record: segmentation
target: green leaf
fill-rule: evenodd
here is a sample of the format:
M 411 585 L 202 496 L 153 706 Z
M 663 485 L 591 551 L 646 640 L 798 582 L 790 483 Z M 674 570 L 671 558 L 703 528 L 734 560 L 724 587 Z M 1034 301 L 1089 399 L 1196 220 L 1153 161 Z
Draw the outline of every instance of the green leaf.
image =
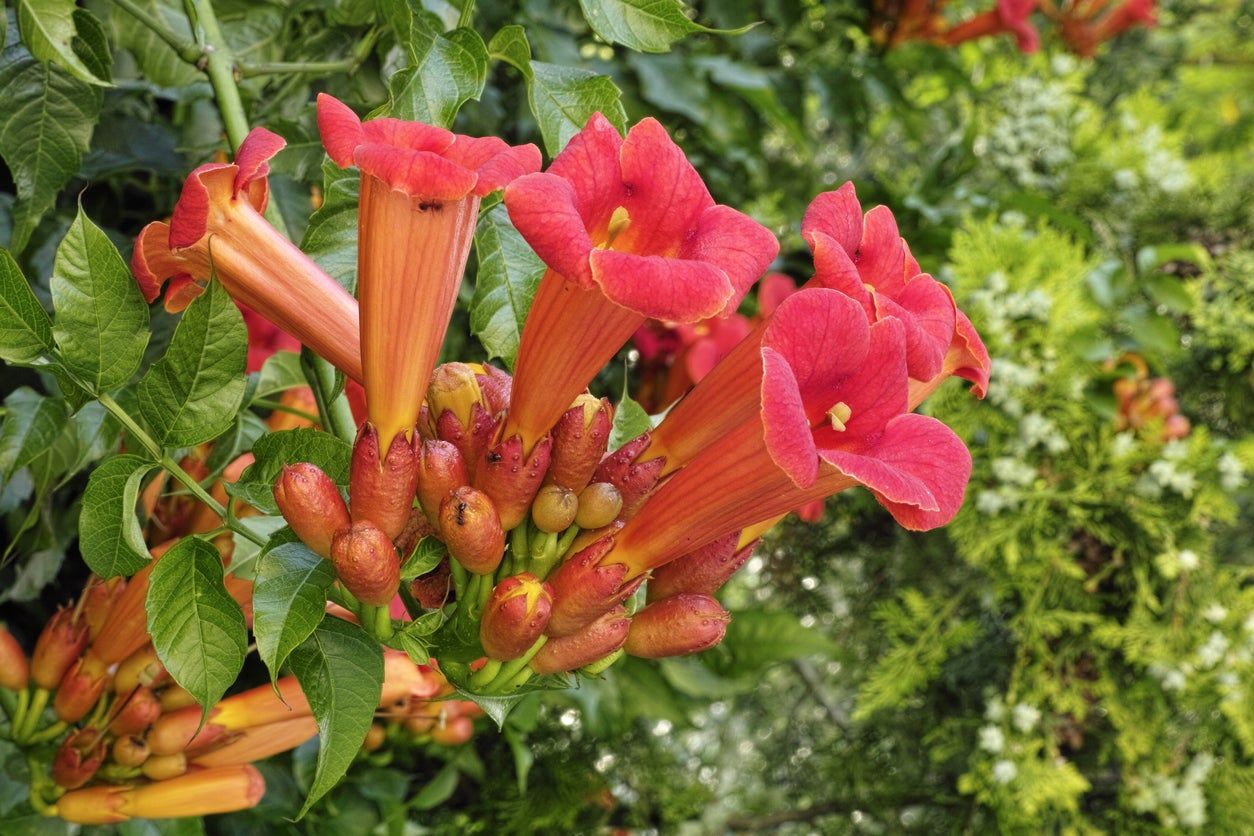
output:
M 301 462 L 310 462 L 317 465 L 342 488 L 347 488 L 352 448 L 345 442 L 329 434 L 308 428 L 266 434 L 253 447 L 254 461 L 235 483 L 228 484 L 227 489 L 231 495 L 244 500 L 268 514 L 278 514 L 272 491 L 273 485 L 285 465 Z
M 390 115 L 450 127 L 463 103 L 480 98 L 487 78 L 488 54 L 482 38 L 471 29 L 456 29 L 445 35 L 438 17 L 424 13 L 412 14 L 407 3 L 393 3 L 394 8 L 404 7 L 396 26 L 399 40 L 409 53 L 410 64 L 389 78 Z
M 73 43 L 78 33 L 76 24 L 82 20 L 75 0 L 16 0 L 15 7 L 20 36 L 32 55 L 43 62 L 54 62 L 79 80 L 91 84 L 108 85 L 108 77 L 101 78 L 80 56 Z M 89 38 L 102 38 L 102 33 L 87 26 L 86 31 Z M 93 41 L 88 48 L 95 49 L 99 44 Z
M 383 675 L 382 650 L 360 627 L 336 618 L 324 618 L 309 638 L 290 653 L 290 666 L 307 699 L 318 725 L 320 745 L 316 770 L 306 800 L 297 817 L 302 818 L 311 806 L 339 782 L 356 756 L 372 723 L 381 695 Z
M 613 451 L 652 428 L 652 423 L 650 417 L 643 407 L 629 396 L 624 385 L 624 390 L 621 398 L 615 409 L 614 417 L 607 449 Z
M 412 580 L 433 570 L 440 564 L 446 553 L 446 548 L 440 540 L 432 536 L 420 538 L 413 551 L 403 562 L 400 569 L 400 580 L 405 581 Z
M 336 578 L 333 566 L 302 543 L 287 543 L 265 552 L 258 559 L 258 568 L 253 594 L 253 628 L 259 655 L 270 671 L 272 682 L 277 680 L 280 669 L 292 651 L 312 634 L 325 615 L 327 590 Z
M 231 427 L 241 406 L 246 384 L 247 333 L 241 313 L 219 282 L 210 280 L 205 290 L 187 308 L 162 359 L 152 366 L 140 381 L 138 387 L 139 408 L 156 441 L 166 447 L 189 446 L 213 439 Z
M 157 561 L 150 575 L 146 605 L 148 629 L 158 657 L 176 682 L 190 692 L 206 712 L 222 697 L 238 676 L 246 656 L 247 630 L 242 611 L 226 590 L 221 556 L 213 545 L 197 537 L 188 537 L 181 540 Z
M 686 8 L 680 0 L 580 0 L 581 7 L 590 27 L 603 39 L 612 43 L 618 43 L 640 52 L 667 52 L 674 42 L 696 32 L 732 35 L 743 34 L 756 24 L 732 30 L 722 30 L 709 28 L 695 22 L 685 15 Z
M 0 249 L 0 360 L 15 364 L 29 364 L 50 353 L 53 348 L 51 319 L 38 300 L 13 257 L 7 250 Z
M 1158 273 L 1145 278 L 1145 288 L 1151 298 L 1157 303 L 1176 313 L 1186 313 L 1193 307 L 1194 299 L 1184 281 L 1174 276 Z
M 0 154 L 12 174 L 17 195 L 10 246 L 16 252 L 23 251 L 40 219 L 53 205 L 57 193 L 78 170 L 88 147 L 103 101 L 102 91 L 71 76 L 57 67 L 40 62 L 19 44 L 12 44 L 0 56 Z
M 131 575 L 151 561 L 136 514 L 136 506 L 142 481 L 155 466 L 154 462 L 129 454 L 108 459 L 92 473 L 82 498 L 83 509 L 79 519 L 79 544 L 84 560 L 92 571 L 102 578 Z
M 528 777 L 535 760 L 535 757 L 525 739 L 512 728 L 505 728 L 504 736 L 509 744 L 515 765 L 517 784 L 520 796 L 526 795 Z
M 471 330 L 484 346 L 489 357 L 500 357 L 512 372 L 524 323 L 538 285 L 546 270 L 546 265 L 533 251 L 513 226 L 504 205 L 498 205 L 480 218 L 475 237 L 475 248 L 478 265 L 475 288 L 469 311 Z
M 301 249 L 342 286 L 351 293 L 356 288 L 358 209 L 360 178 L 356 171 L 341 169 L 328 159 L 322 166 L 324 176 L 323 203 L 310 219 L 302 241 Z
M 427 637 L 433 634 L 441 628 L 446 620 L 445 611 L 437 610 L 425 614 L 407 624 L 389 640 L 389 645 L 404 651 L 417 664 L 428 664 L 430 660 L 430 647 Z
M 70 410 L 64 399 L 45 397 L 26 387 L 21 387 L 4 399 L 5 415 L 0 431 L 0 479 L 9 480 L 16 471 L 26 466 L 36 458 L 46 452 L 57 440 L 66 426 L 70 415 Z
M 455 791 L 459 781 L 459 773 L 454 763 L 449 763 L 444 766 L 413 798 L 409 803 L 410 808 L 420 811 L 434 809 L 449 799 Z
M 308 383 L 301 368 L 299 353 L 284 350 L 276 352 L 266 359 L 259 373 L 256 386 L 252 393 L 252 400 L 267 399 L 293 388 L 305 387 Z
M 128 382 L 139 367 L 150 335 L 148 306 L 117 249 L 100 228 L 84 215 L 81 208 L 57 250 L 50 285 L 55 316 L 53 330 L 61 361 L 69 372 L 96 394 L 115 389 Z
M 811 656 L 833 656 L 840 649 L 832 640 L 816 630 L 804 627 L 795 616 L 785 612 L 753 610 L 734 613 L 721 646 L 726 652 L 730 653 L 735 672 L 755 671 L 777 662 L 791 661 Z
M 621 101 L 621 92 L 610 78 L 586 70 L 531 60 L 530 47 L 522 27 L 515 25 L 503 27 L 488 44 L 491 57 L 512 64 L 523 76 L 526 82 L 530 108 L 540 129 L 546 150 L 550 156 L 556 155 L 576 132 L 582 129 L 593 112 L 601 112 L 620 132 L 625 130 L 626 114 Z

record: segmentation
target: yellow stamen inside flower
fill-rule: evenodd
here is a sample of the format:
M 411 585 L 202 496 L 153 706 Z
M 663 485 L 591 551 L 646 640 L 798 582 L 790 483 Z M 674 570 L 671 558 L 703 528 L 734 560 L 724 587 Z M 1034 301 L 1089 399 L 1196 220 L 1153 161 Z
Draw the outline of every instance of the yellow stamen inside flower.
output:
M 836 404 L 828 410 L 827 414 L 829 418 L 831 426 L 835 431 L 842 432 L 846 429 L 846 425 L 852 414 L 852 409 L 843 401 Z
M 630 222 L 630 217 L 627 209 L 622 206 L 618 206 L 613 212 L 611 216 L 607 232 L 607 237 L 605 245 L 607 248 L 611 246 L 618 235 L 627 227 Z

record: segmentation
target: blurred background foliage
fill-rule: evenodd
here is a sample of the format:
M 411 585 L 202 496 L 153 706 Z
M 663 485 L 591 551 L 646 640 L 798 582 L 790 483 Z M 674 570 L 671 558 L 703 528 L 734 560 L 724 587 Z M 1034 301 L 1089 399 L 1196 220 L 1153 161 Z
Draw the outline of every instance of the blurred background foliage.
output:
M 485 732 L 445 761 L 396 747 L 372 754 L 301 824 L 287 822 L 310 776 L 310 747 L 266 765 L 269 794 L 257 810 L 209 821 L 152 826 L 166 832 L 592 832 L 608 826 L 662 832 L 1254 832 L 1254 504 L 1247 475 L 1254 461 L 1254 3 L 1170 1 L 1158 9 L 1159 27 L 1129 31 L 1088 60 L 1073 57 L 1046 31 L 1041 51 L 1022 56 L 1004 36 L 948 49 L 918 42 L 887 50 L 867 34 L 871 5 L 853 0 L 694 3 L 692 19 L 717 30 L 761 23 L 737 36 L 676 29 L 636 47 L 588 24 L 610 1 L 421 2 L 415 39 L 469 25 L 487 45 L 486 87 L 456 117 L 458 131 L 539 142 L 552 154 L 565 128 L 536 117 L 548 104 L 663 120 L 720 200 L 755 215 L 784 240 L 778 268 L 803 281 L 811 271 L 798 222 L 814 194 L 854 180 L 864 205 L 889 204 L 920 263 L 950 285 L 994 356 L 993 385 L 982 403 L 951 382 L 927 406 L 968 440 L 976 463 L 965 509 L 948 530 L 907 535 L 862 494 L 836 497 L 818 525 L 789 521 L 766 539 L 724 600 L 736 614 L 725 644 L 699 658 L 629 663 L 574 691 L 528 699 L 499 734 Z M 189 168 L 227 149 L 209 80 L 115 3 L 86 0 L 103 46 L 92 58 L 90 24 L 78 26 L 85 66 L 107 66 L 113 86 L 97 86 L 29 55 L 9 9 L 0 77 L 0 243 L 19 252 L 26 273 L 46 283 L 54 250 L 79 203 L 123 245 L 148 221 L 168 214 Z M 271 182 L 287 233 L 324 257 L 346 246 L 333 234 L 339 184 L 323 180 L 311 95 L 324 89 L 358 106 L 418 116 L 423 89 L 404 74 L 424 60 L 396 31 L 393 4 L 362 0 L 218 0 L 214 6 L 238 63 L 246 114 L 289 139 Z M 31 632 L 84 578 L 72 539 L 81 475 L 49 487 L 7 472 L 0 501 L 7 534 L 0 590 L 4 619 Z M 1116 395 L 1117 381 L 1140 398 L 1163 377 L 1192 430 L 1168 441 L 1161 416 Z M 502 352 L 471 337 L 476 285 L 470 280 L 446 353 L 466 360 Z M 59 156 L 31 167 L 31 102 L 40 105 Z M 186 33 L 179 3 L 139 0 L 133 4 Z M 534 63 L 497 32 L 521 25 Z M 0 384 L 7 396 L 34 376 L 5 368 Z M 0 831 L 7 816 L 21 796 L 0 791 Z M 616 396 L 632 356 L 603 381 Z M 21 764 L 9 761 L 4 780 L 21 783 Z M 974 3 L 949 8 L 955 18 L 978 10 Z M 173 324 L 154 308 L 154 328 Z

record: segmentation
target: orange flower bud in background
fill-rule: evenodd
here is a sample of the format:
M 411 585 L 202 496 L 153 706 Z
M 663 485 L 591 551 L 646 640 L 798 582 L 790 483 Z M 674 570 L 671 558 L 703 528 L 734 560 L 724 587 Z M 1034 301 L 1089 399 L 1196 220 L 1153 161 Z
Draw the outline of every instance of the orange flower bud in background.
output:
M 386 739 L 386 731 L 382 725 L 376 723 L 371 726 L 363 743 L 363 749 L 368 752 L 373 752 L 381 748 Z
M 577 632 L 560 637 L 550 638 L 530 662 L 529 666 L 536 674 L 545 675 L 575 670 L 597 661 L 619 650 L 626 641 L 631 624 L 631 620 L 622 606 L 616 606 Z
M 123 796 L 134 790 L 124 786 L 101 785 L 65 793 L 56 803 L 56 814 L 66 821 L 79 824 L 96 825 L 116 824 L 127 820 L 128 816 L 121 812 Z
M 172 712 L 180 709 L 198 705 L 196 699 L 188 691 L 177 684 L 173 684 L 161 690 L 159 697 L 163 711 Z
M 284 467 L 273 488 L 275 501 L 281 513 L 297 536 L 313 551 L 325 558 L 330 557 L 331 543 L 335 534 L 350 524 L 348 509 L 333 479 L 312 463 L 298 463 Z
M 473 485 L 491 498 L 500 516 L 502 528 L 507 531 L 513 529 L 526 519 L 532 502 L 544 479 L 550 461 L 551 439 L 547 437 L 540 440 L 528 454 L 524 455 L 522 441 L 519 436 L 513 436 L 489 449 L 480 459 L 473 476 Z
M 740 532 L 733 532 L 654 570 L 647 588 L 649 602 L 657 601 L 682 592 L 699 593 L 712 596 L 752 555 L 756 540 L 743 548 L 739 548 Z
M 89 654 L 76 660 L 59 682 L 53 703 L 55 712 L 59 720 L 69 723 L 76 722 L 88 714 L 94 707 L 108 684 L 108 668 L 95 657 Z
M 390 537 L 370 521 L 357 521 L 337 535 L 332 544 L 332 558 L 338 579 L 361 602 L 374 606 L 387 606 L 395 595 L 399 586 L 399 557 Z
M 588 394 L 581 394 L 575 401 L 574 405 L 559 419 L 552 432 L 553 444 L 547 480 L 578 493 L 588 484 L 604 455 L 613 420 L 613 411 L 607 399 L 598 399 Z
M 183 752 L 167 755 L 153 755 L 146 759 L 142 765 L 142 774 L 153 781 L 161 781 L 175 778 L 187 772 L 188 766 L 187 757 Z
M 51 771 L 53 780 L 58 786 L 68 789 L 76 789 L 84 785 L 98 770 L 105 756 L 105 742 L 103 737 L 96 729 L 86 728 L 71 733 L 61 744 L 54 757 Z
M 149 757 L 150 753 L 147 743 L 140 737 L 132 735 L 117 738 L 114 743 L 111 752 L 113 761 L 124 767 L 132 768 L 140 766 Z
M 276 684 L 279 694 L 268 683 L 226 698 L 210 709 L 207 721 L 199 733 L 201 710 L 197 704 L 174 710 L 169 710 L 158 719 L 147 738 L 154 754 L 162 755 L 180 752 L 190 748 L 199 749 L 222 738 L 225 733 L 311 714 L 308 702 L 294 676 L 279 678 Z
M 139 685 L 131 694 L 119 697 L 126 702 L 116 713 L 115 717 L 109 726 L 109 732 L 119 737 L 138 734 L 148 728 L 160 716 L 162 711 L 160 702 L 150 688 Z
M 254 766 L 243 765 L 192 771 L 178 777 L 137 787 L 122 796 L 121 812 L 131 817 L 151 819 L 195 817 L 235 811 L 254 807 L 265 793 L 264 780 Z
M 318 731 L 317 722 L 310 716 L 298 716 L 292 718 L 246 728 L 224 744 L 192 758 L 192 763 L 197 766 L 212 767 L 250 763 L 293 749 L 317 735 Z
M 577 632 L 630 597 L 644 581 L 644 575 L 625 582 L 627 568 L 621 564 L 597 565 L 613 546 L 612 538 L 603 538 L 569 558 L 547 578 L 553 597 L 552 613 L 545 631 L 551 637 L 567 636 Z
M 61 608 L 46 624 L 37 641 L 30 661 L 30 674 L 36 685 L 46 690 L 55 689 L 66 672 L 82 653 L 88 641 L 88 629 L 86 623 L 76 617 L 73 609 Z
M 126 582 L 121 576 L 104 581 L 89 582 L 82 610 L 82 615 L 88 626 L 89 640 L 94 640 L 101 632 L 114 603 L 123 591 Z
M 552 605 L 552 595 L 546 586 L 536 577 L 528 572 L 503 579 L 494 589 L 483 612 L 480 627 L 480 640 L 488 657 L 502 662 L 522 657 L 542 634 L 550 616 Z
M 722 641 L 731 617 L 709 594 L 680 593 L 650 604 L 634 615 L 624 648 L 629 655 L 653 659 L 697 653 L 709 649 Z
M 458 488 L 469 485 L 469 477 L 465 461 L 458 449 L 450 442 L 438 440 L 425 440 L 420 447 L 416 491 L 418 500 L 423 512 L 433 524 L 438 524 L 440 506 L 445 498 Z
M 90 653 L 108 665 L 120 662 L 149 643 L 145 606 L 149 577 L 154 564 L 150 563 L 131 577 L 112 607 L 101 632 L 92 643 Z M 175 541 L 168 542 L 152 549 L 154 563 Z
M 372 424 L 366 422 L 361 428 L 353 450 L 350 480 L 351 517 L 354 522 L 370 521 L 392 541 L 401 534 L 407 524 L 417 488 L 418 465 L 417 438 L 412 442 L 402 433 L 393 438 L 385 456 L 381 456 L 380 435 Z
M 473 735 L 474 729 L 473 721 L 469 718 L 464 716 L 449 717 L 444 724 L 437 724 L 430 732 L 432 741 L 441 745 L 452 746 L 462 745 L 470 740 Z
M 114 675 L 113 684 L 114 691 L 119 694 L 127 694 L 139 685 L 151 686 L 161 684 L 168 676 L 153 647 L 149 645 L 132 654 L 120 663 Z
M 484 493 L 473 488 L 463 486 L 452 493 L 441 504 L 438 528 L 451 556 L 469 571 L 476 574 L 487 574 L 495 571 L 503 557 L 505 540 L 502 523 L 493 502 Z
M 0 622 L 0 688 L 11 690 L 21 690 L 26 688 L 29 680 L 29 664 L 24 652 L 14 636 L 10 633 L 5 625 Z

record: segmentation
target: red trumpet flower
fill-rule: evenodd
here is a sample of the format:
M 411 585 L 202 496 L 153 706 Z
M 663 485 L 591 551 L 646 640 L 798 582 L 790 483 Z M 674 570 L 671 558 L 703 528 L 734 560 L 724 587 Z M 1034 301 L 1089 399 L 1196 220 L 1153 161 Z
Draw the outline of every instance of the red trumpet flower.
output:
M 198 167 L 188 176 L 169 223 L 151 222 L 139 234 L 132 259 L 132 270 L 148 302 L 154 301 L 167 281 L 166 308 L 181 311 L 200 291 L 200 284 L 215 274 L 236 302 L 256 312 L 357 380 L 362 374 L 358 342 L 358 310 L 356 300 L 262 217 L 268 198 L 268 160 L 284 146 L 285 140 L 262 128 L 255 128 L 241 145 L 234 164 L 210 163 Z
M 506 189 L 505 202 L 515 226 L 549 268 L 539 287 L 522 335 L 505 437 L 520 434 L 526 450 L 547 433 L 602 367 L 648 317 L 690 323 L 715 315 L 728 315 L 778 252 L 778 243 L 769 231 L 742 213 L 715 203 L 696 171 L 657 121 L 647 118 L 632 128 L 624 140 L 602 115 L 596 113 L 544 173 L 521 177 Z
M 973 39 L 1001 34 L 1011 34 L 1015 39 L 1017 47 L 1024 55 L 1036 52 L 1040 45 L 1040 36 L 1029 20 L 1037 5 L 1038 0 L 997 0 L 995 8 L 976 15 L 947 31 L 939 38 L 942 43 L 952 46 Z
M 460 136 L 435 126 L 386 118 L 362 122 L 350 108 L 324 93 L 318 97 L 318 125 L 329 156 L 340 167 L 356 166 L 363 176 L 359 209 L 358 288 L 362 309 L 361 349 L 369 414 L 380 435 L 380 449 L 387 449 L 397 432 L 411 436 L 450 318 L 469 253 L 481 197 L 540 167 L 540 153 L 534 145 L 511 147 L 498 138 Z

